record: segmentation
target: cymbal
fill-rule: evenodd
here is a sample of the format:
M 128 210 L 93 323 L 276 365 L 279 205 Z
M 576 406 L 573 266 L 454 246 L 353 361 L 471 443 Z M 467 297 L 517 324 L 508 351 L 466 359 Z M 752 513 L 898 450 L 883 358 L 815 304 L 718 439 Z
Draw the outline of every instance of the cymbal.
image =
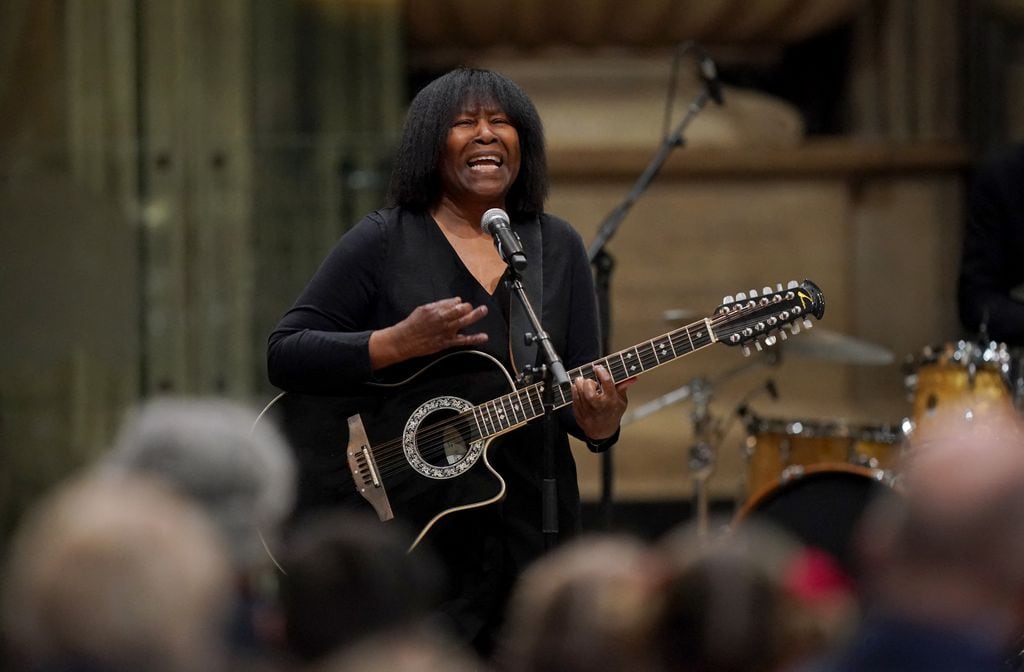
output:
M 853 365 L 888 365 L 895 361 L 894 354 L 882 346 L 826 329 L 816 327 L 810 330 L 804 330 L 800 334 L 780 343 L 784 355 L 824 359 Z
M 627 411 L 622 417 L 620 423 L 623 426 L 633 423 L 667 406 L 689 399 L 692 395 L 692 386 L 688 384 L 680 387 L 638 407 Z
M 796 356 L 823 359 L 849 364 L 875 366 L 888 365 L 895 361 L 895 355 L 884 347 L 859 339 L 815 326 L 812 330 L 803 330 L 799 335 L 777 343 L 784 353 Z M 685 308 L 666 309 L 661 316 L 664 321 L 671 324 L 681 324 L 697 315 L 696 311 Z
M 685 308 L 677 308 L 675 309 L 668 309 L 663 312 L 662 317 L 663 320 L 668 323 L 681 323 L 685 321 L 690 320 L 696 316 L 697 312 L 693 310 Z

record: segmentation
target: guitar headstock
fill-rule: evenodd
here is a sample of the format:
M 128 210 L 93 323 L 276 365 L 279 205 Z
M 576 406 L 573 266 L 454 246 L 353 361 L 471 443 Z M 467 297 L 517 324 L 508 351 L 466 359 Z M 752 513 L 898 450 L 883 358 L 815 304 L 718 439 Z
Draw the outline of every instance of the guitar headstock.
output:
M 744 345 L 744 354 L 750 354 L 749 346 L 753 344 L 759 350 L 787 338 L 786 328 L 792 334 L 798 334 L 801 327 L 809 329 L 813 324 L 810 318 L 821 319 L 824 313 L 824 298 L 820 288 L 808 279 L 802 282 L 790 281 L 785 289 L 780 282 L 775 289 L 764 287 L 760 293 L 756 290 L 725 297 L 716 310 L 712 319 L 712 329 L 718 341 L 727 345 Z

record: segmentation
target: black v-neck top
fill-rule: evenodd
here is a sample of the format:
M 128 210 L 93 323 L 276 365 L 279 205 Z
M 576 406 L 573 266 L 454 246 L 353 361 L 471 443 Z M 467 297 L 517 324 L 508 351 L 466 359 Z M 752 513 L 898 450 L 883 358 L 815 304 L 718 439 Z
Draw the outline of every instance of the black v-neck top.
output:
M 467 269 L 432 217 L 425 213 L 389 208 L 370 213 L 341 238 L 269 338 L 268 369 L 271 382 L 283 390 L 316 394 L 342 395 L 359 383 L 376 380 L 401 381 L 439 355 L 413 360 L 376 372 L 371 372 L 368 345 L 371 331 L 396 324 L 422 304 L 457 296 L 475 305 L 488 305 L 488 315 L 466 330 L 487 332 L 489 341 L 473 348 L 491 355 L 511 371 L 509 321 L 510 294 L 503 281 L 492 296 Z M 456 578 L 452 615 L 459 630 L 470 640 L 495 628 L 509 587 L 522 568 L 545 548 L 541 527 L 541 468 L 542 424 L 533 423 L 501 437 L 489 452 L 490 461 L 507 482 L 507 497 L 502 503 L 448 516 L 459 533 L 433 540 Z M 541 322 L 568 371 L 599 358 L 599 328 L 592 275 L 581 236 L 565 221 L 544 213 L 539 219 L 543 249 Z M 579 529 L 579 496 L 575 465 L 565 433 L 584 439 L 568 407 L 556 414 L 561 428 L 554 448 L 560 530 L 563 538 Z
M 508 368 L 508 292 L 503 282 L 492 297 L 470 273 L 430 215 L 393 208 L 372 212 L 343 236 L 269 338 L 268 367 L 271 382 L 282 389 L 310 393 L 340 394 L 350 389 L 352 384 L 376 379 L 370 368 L 368 342 L 371 331 L 396 324 L 420 305 L 456 295 L 475 305 L 487 304 L 489 315 L 466 331 L 489 333 L 489 342 L 476 348 L 494 356 Z M 595 360 L 599 357 L 598 325 L 592 278 L 583 243 L 578 233 L 565 221 L 546 214 L 540 217 L 544 253 L 542 323 L 568 370 Z M 426 360 L 398 364 L 400 369 L 419 370 Z M 399 373 L 385 370 L 377 374 L 386 379 Z

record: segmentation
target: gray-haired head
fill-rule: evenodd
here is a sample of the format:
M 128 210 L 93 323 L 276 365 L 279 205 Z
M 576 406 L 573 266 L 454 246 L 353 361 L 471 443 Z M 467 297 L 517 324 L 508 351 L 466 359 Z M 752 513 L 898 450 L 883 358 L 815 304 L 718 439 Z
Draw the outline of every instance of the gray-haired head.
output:
M 151 474 L 166 481 L 182 494 L 198 502 L 222 531 L 238 568 L 244 571 L 268 559 L 261 535 L 274 537 L 294 502 L 295 480 L 294 460 L 284 438 L 272 423 L 264 419 L 256 423 L 256 412 L 241 403 L 220 399 L 159 398 L 144 403 L 129 416 L 121 428 L 113 449 L 104 463 L 104 467 Z

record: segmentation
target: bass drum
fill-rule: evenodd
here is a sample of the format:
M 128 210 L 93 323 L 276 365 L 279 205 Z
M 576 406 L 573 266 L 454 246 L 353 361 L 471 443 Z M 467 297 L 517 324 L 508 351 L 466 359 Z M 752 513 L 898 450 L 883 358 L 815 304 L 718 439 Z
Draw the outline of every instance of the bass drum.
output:
M 890 473 L 886 471 L 842 463 L 829 463 L 805 467 L 800 474 L 778 480 L 773 487 L 764 489 L 741 507 L 733 522 L 734 527 L 742 525 L 744 521 L 753 520 L 769 523 L 789 533 L 806 545 L 820 549 L 832 555 L 851 576 L 857 574 L 853 549 L 854 536 L 859 519 L 870 501 L 880 493 L 892 490 Z

